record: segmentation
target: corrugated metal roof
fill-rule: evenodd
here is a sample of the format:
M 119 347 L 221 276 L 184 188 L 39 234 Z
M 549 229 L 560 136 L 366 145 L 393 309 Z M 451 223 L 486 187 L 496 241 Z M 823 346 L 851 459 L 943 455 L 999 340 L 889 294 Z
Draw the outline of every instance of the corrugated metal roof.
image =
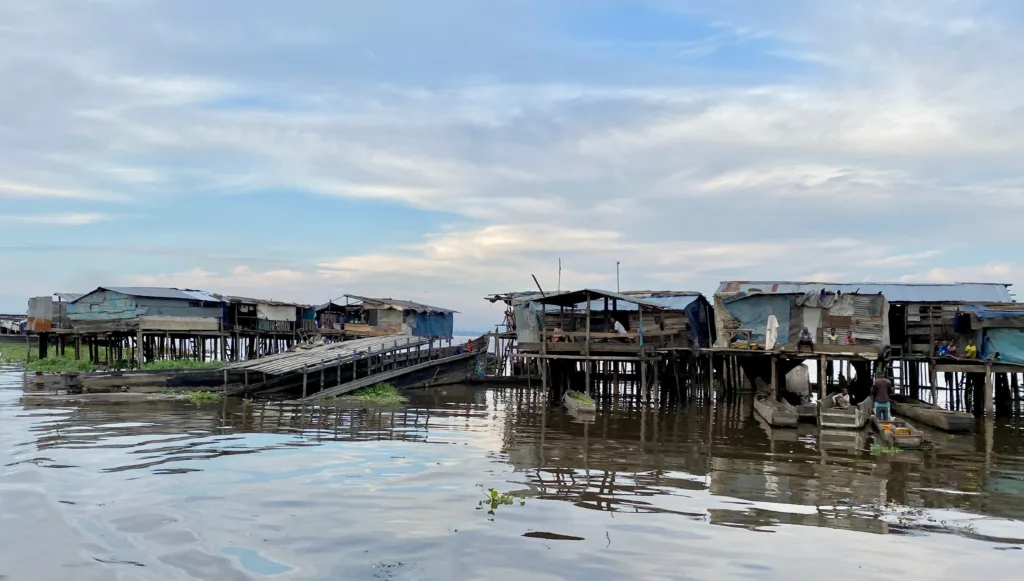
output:
M 614 299 L 618 302 L 637 305 L 655 309 L 663 309 L 667 307 L 641 297 L 597 289 L 583 289 L 575 291 L 567 291 L 562 293 L 550 294 L 545 297 L 537 297 L 531 301 L 541 304 L 570 307 L 580 304 L 586 304 L 587 295 L 601 299 L 605 298 Z M 617 305 L 620 310 L 624 310 L 621 305 Z M 595 299 L 591 298 L 592 308 Z M 603 311 L 603 301 L 601 307 Z
M 374 303 L 399 310 L 408 310 L 422 312 L 453 313 L 457 313 L 457 311 L 452 310 L 411 301 L 388 298 L 378 298 L 366 297 L 355 295 L 345 295 L 345 297 L 361 301 L 365 303 Z
M 717 293 L 733 293 L 737 292 L 773 294 L 799 294 L 824 290 L 831 293 L 838 292 L 845 294 L 883 294 L 888 301 L 892 303 L 990 302 L 994 303 L 1014 301 L 1007 284 L 997 283 L 959 283 L 937 284 L 913 283 L 843 283 L 752 281 L 727 281 L 720 283 Z
M 101 290 L 106 290 L 115 292 L 130 296 L 150 298 L 171 299 L 195 301 L 196 300 L 207 302 L 223 302 L 218 298 L 203 291 L 188 289 L 182 289 L 163 287 L 100 287 L 93 292 Z
M 307 307 L 307 305 L 304 305 L 291 302 L 281 301 L 270 299 L 263 299 L 238 296 L 214 295 L 226 302 L 232 302 L 250 304 L 261 304 L 271 306 Z
M 698 294 L 681 294 L 666 296 L 650 295 L 635 293 L 626 294 L 628 301 L 619 300 L 615 305 L 615 311 L 635 311 L 639 310 L 638 304 L 631 301 L 636 300 L 642 301 L 646 307 L 680 311 L 685 309 L 702 295 Z M 591 300 L 591 311 L 604 311 L 604 298 L 596 300 Z M 556 311 L 560 308 L 556 305 L 547 304 L 545 311 Z M 574 305 L 577 310 L 586 309 L 586 302 Z M 610 303 L 608 309 L 613 308 Z
M 273 375 L 281 375 L 301 370 L 305 367 L 316 367 L 339 359 L 358 358 L 383 350 L 405 347 L 413 348 L 419 345 L 429 344 L 428 340 L 416 337 L 398 335 L 364 338 L 317 346 L 307 349 L 298 349 L 253 360 L 226 365 L 227 369 L 237 370 L 241 369 Z
M 82 293 L 64 293 L 58 292 L 53 294 L 58 297 L 61 301 L 66 302 L 72 302 L 85 295 Z

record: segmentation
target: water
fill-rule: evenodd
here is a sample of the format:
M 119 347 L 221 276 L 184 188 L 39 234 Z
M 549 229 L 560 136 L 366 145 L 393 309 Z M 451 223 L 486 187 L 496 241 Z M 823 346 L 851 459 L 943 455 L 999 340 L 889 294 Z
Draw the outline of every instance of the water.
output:
M 408 406 L 392 413 L 359 409 L 319 414 L 314 408 L 234 402 L 198 407 L 180 401 L 22 406 L 22 374 L 0 370 L 0 547 L 0 580 L 347 579 L 587 579 L 964 579 L 1018 579 L 1024 556 L 1024 428 L 1011 422 L 990 423 L 978 436 L 935 436 L 934 450 L 872 457 L 865 441 L 845 444 L 842 433 L 821 438 L 814 427 L 772 432 L 749 415 L 749 401 L 720 405 L 713 418 L 701 407 L 657 415 L 623 408 L 582 424 L 557 409 L 543 410 L 530 391 L 456 386 L 414 394 Z M 516 498 L 491 513 L 478 505 L 489 487 Z

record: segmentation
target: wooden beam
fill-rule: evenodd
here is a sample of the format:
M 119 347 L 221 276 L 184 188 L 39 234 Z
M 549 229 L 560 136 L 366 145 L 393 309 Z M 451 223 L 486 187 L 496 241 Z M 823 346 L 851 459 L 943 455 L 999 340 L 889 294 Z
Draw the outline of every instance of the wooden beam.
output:
M 984 373 L 986 368 L 990 369 L 993 373 L 1024 373 L 1024 367 L 1011 365 L 988 364 L 981 360 L 976 361 L 978 362 L 972 364 L 968 363 L 953 364 L 945 363 L 937 363 L 935 367 L 936 373 L 943 373 L 947 372 L 956 373 Z

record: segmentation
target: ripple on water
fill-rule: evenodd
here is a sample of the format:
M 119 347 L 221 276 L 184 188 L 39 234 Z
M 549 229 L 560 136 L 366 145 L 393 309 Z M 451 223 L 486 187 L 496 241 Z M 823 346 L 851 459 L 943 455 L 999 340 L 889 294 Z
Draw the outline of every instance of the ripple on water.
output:
M 651 414 L 625 405 L 583 424 L 557 409 L 542 409 L 532 391 L 451 386 L 443 393 L 413 393 L 406 409 L 327 409 L 289 404 L 229 402 L 208 406 L 162 401 L 29 407 L 20 406 L 21 374 L 3 370 L 0 374 L 0 460 L 5 470 L 0 502 L 13 508 L 0 539 L 7 553 L 37 560 L 0 558 L 0 571 L 15 579 L 43 578 L 73 568 L 86 579 L 270 578 L 435 579 L 817 579 L 850 567 L 862 578 L 952 578 L 1013 573 L 1024 541 L 1024 437 L 1016 422 L 1001 422 L 988 433 L 955 437 L 936 434 L 934 450 L 888 457 L 870 456 L 865 442 L 824 441 L 812 426 L 783 432 L 754 421 L 744 400 L 720 405 L 713 425 L 700 406 Z M 864 550 L 886 566 L 877 571 L 860 570 Z

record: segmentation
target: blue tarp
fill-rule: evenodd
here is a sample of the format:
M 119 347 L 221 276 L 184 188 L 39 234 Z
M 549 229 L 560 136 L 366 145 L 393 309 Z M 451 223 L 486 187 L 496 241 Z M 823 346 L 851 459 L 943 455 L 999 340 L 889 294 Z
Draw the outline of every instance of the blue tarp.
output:
M 994 355 L 995 352 L 999 353 L 999 362 L 1005 363 L 1024 364 L 1024 329 L 1018 328 L 991 328 L 986 331 L 988 342 L 987 349 L 993 353 L 986 353 L 986 356 Z
M 415 318 L 412 332 L 415 336 L 426 337 L 436 337 L 451 338 L 453 334 L 454 318 L 452 312 L 444 313 L 436 313 L 414 313 Z
M 702 300 L 693 300 L 685 307 L 684 312 L 687 317 L 692 333 L 696 339 L 700 347 L 710 347 L 714 340 L 714 322 L 710 320 L 710 309 L 705 310 L 706 301 Z
M 988 320 L 1024 318 L 1024 310 L 1013 310 L 1011 309 L 1001 310 L 997 307 L 993 307 L 981 305 L 963 305 L 959 308 L 964 312 L 972 313 L 980 321 Z
M 767 323 L 769 315 L 775 315 L 779 324 L 777 342 L 782 343 L 789 343 L 789 333 L 791 302 L 790 296 L 784 295 L 775 295 L 757 294 L 726 301 L 725 305 L 728 315 L 738 320 L 740 324 L 739 328 L 752 330 L 752 340 L 764 342 Z

